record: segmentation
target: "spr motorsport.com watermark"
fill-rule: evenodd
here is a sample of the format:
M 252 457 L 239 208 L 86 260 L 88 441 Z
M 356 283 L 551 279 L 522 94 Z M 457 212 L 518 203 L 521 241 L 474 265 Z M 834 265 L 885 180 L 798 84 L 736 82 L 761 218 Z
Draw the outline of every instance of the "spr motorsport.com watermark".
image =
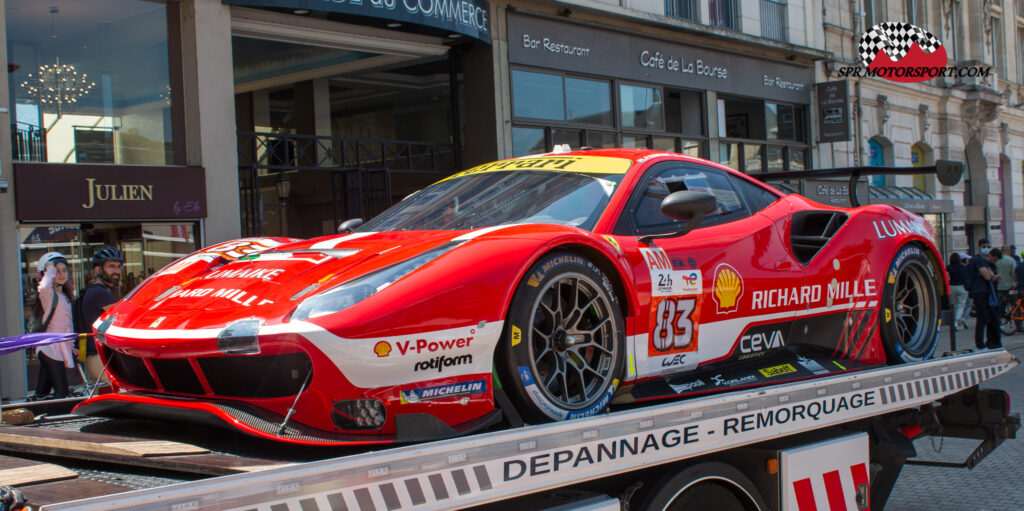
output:
M 948 66 L 947 53 L 942 43 L 929 32 L 909 23 L 888 22 L 875 25 L 861 36 L 859 46 L 860 66 L 845 66 L 835 70 L 839 78 L 856 77 L 877 77 L 896 82 L 919 82 L 938 77 L 964 78 L 969 77 L 989 77 L 992 71 L 991 66 Z

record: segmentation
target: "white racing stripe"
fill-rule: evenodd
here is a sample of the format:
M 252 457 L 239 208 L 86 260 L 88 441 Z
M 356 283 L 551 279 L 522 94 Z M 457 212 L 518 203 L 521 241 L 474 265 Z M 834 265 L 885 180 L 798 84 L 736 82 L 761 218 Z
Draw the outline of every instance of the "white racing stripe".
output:
M 505 225 L 492 226 L 471 231 L 452 239 L 452 241 L 464 241 L 471 240 L 485 234 L 498 230 L 524 224 L 503 224 Z

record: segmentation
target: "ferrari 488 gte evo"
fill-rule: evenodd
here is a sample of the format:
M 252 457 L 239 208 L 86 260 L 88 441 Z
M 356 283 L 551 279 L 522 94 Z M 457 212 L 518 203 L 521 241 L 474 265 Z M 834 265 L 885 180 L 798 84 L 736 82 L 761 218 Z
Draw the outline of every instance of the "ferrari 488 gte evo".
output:
M 888 204 L 845 208 L 822 205 L 705 160 L 648 150 L 588 150 L 501 160 L 461 172 L 414 193 L 352 232 L 306 240 L 264 237 L 219 243 L 161 269 L 96 321 L 97 345 L 117 392 L 95 397 L 78 406 L 78 413 L 113 416 L 134 415 L 216 423 L 262 437 L 305 444 L 364 444 L 412 441 L 463 434 L 500 421 L 503 401 L 527 422 L 573 419 L 645 401 L 779 383 L 930 357 L 936 346 L 940 307 L 949 289 L 930 225 L 920 217 Z

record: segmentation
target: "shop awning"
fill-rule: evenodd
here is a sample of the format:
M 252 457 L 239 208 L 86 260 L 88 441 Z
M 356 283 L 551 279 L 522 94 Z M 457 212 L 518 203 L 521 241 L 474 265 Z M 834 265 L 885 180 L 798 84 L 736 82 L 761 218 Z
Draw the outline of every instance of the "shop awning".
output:
M 928 193 L 913 187 L 891 186 L 868 186 L 868 204 L 887 204 L 901 207 L 916 214 L 934 214 L 953 213 L 953 201 L 949 199 L 937 199 Z

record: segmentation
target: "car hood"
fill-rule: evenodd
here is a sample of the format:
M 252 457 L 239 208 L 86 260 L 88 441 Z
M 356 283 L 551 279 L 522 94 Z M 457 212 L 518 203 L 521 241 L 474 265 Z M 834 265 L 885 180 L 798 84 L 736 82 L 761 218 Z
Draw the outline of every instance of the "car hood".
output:
M 401 231 L 333 236 L 279 244 L 232 258 L 213 247 L 190 256 L 151 277 L 125 301 L 121 302 L 113 312 L 119 315 L 118 325 L 151 328 L 199 328 L 244 317 L 258 317 L 271 324 L 283 320 L 302 300 L 334 286 L 410 258 L 457 239 L 467 231 Z

